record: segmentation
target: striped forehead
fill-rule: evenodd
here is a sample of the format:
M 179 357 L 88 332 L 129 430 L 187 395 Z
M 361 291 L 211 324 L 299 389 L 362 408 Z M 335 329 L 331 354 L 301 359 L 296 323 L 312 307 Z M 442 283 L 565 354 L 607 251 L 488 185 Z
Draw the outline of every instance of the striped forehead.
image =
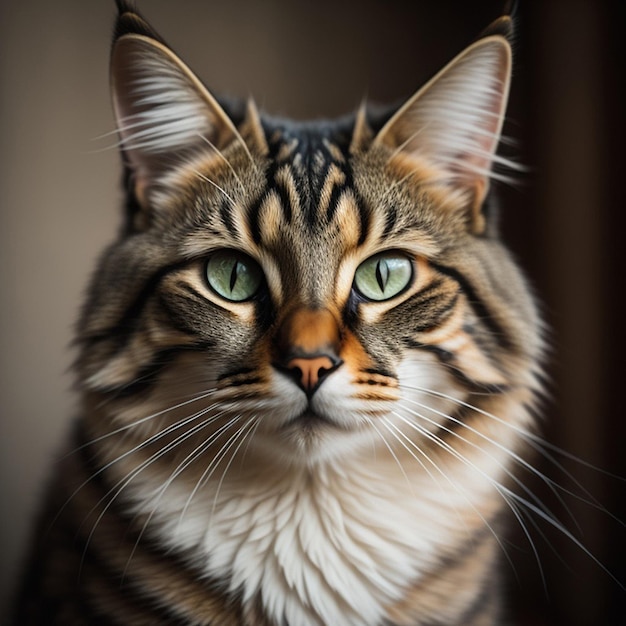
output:
M 357 240 L 362 239 L 367 218 L 353 185 L 350 162 L 341 146 L 316 133 L 299 133 L 295 135 L 286 134 L 277 139 L 275 134 L 266 175 L 266 188 L 260 199 L 249 208 L 248 215 L 255 243 L 270 245 L 292 234 L 313 239 L 326 238 L 347 220 L 358 233 Z
M 332 287 L 333 274 L 345 252 L 358 246 L 366 235 L 368 218 L 353 186 L 351 168 L 346 148 L 319 132 L 299 132 L 275 132 L 269 135 L 270 152 L 266 174 L 266 187 L 260 198 L 247 208 L 249 230 L 255 245 L 275 261 L 280 270 L 285 285 L 290 285 L 302 296 L 307 284 L 319 295 Z
M 351 188 L 351 171 L 345 148 L 317 130 L 300 130 L 296 132 L 284 131 L 275 132 L 270 139 L 272 165 L 268 171 L 268 189 L 275 190 L 284 209 L 286 223 L 293 221 L 311 231 L 327 226 L 332 222 L 341 194 Z

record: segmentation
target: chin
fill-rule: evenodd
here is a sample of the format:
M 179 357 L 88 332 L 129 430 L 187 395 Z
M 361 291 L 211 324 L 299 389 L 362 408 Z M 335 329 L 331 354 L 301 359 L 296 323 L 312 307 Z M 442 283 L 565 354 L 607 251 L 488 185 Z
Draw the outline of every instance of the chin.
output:
M 283 463 L 295 467 L 316 467 L 326 464 L 340 465 L 361 452 L 368 446 L 373 446 L 372 434 L 366 426 L 355 419 L 353 424 L 349 425 L 344 421 L 340 422 L 328 417 L 324 417 L 310 411 L 306 412 L 275 429 L 256 432 L 252 446 L 271 461 Z

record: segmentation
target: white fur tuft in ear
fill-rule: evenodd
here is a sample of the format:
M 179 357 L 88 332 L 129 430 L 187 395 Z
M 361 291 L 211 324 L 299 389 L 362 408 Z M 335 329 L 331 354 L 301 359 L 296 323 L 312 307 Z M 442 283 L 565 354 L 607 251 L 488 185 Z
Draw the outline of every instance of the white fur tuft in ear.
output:
M 508 95 L 511 69 L 511 51 L 508 42 L 502 36 L 490 36 L 476 42 L 459 55 L 420 90 L 390 119 L 376 137 L 375 143 L 382 143 L 396 150 L 422 157 L 440 167 L 451 184 L 468 188 L 477 204 L 481 204 L 488 188 L 489 178 L 502 178 L 491 170 L 494 162 L 509 163 L 495 154 L 500 137 Z
M 129 84 L 126 93 L 121 97 L 116 89 L 115 100 L 122 146 L 125 150 L 134 151 L 140 150 L 149 153 L 157 153 L 184 147 L 197 141 L 198 135 L 203 135 L 209 132 L 210 127 L 204 104 L 198 97 L 171 67 L 153 58 L 145 58 L 141 60 L 141 69 Z
M 162 43 L 141 34 L 130 34 L 121 36 L 114 44 L 111 61 L 111 77 L 113 100 L 121 147 L 133 172 L 136 193 L 140 203 L 145 205 L 149 190 L 166 171 L 181 162 L 190 152 L 209 141 L 214 146 L 222 148 L 236 138 L 241 139 L 233 123 L 213 97 L 180 59 Z

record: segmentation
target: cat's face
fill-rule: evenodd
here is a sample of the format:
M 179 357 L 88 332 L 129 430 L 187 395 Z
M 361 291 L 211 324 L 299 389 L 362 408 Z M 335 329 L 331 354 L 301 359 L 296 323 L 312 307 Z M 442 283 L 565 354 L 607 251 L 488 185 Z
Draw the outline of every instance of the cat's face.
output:
M 127 231 L 108 251 L 94 283 L 81 327 L 83 386 L 96 397 L 106 393 L 111 416 L 124 427 L 139 423 L 146 436 L 156 438 L 165 430 L 173 448 L 202 449 L 202 441 L 233 454 L 241 448 L 306 465 L 387 444 L 387 439 L 428 442 L 433 433 L 450 426 L 450 415 L 475 394 L 504 394 L 512 389 L 533 386 L 531 367 L 539 347 L 533 309 L 518 271 L 486 223 L 482 210 L 508 89 L 510 51 L 504 37 L 494 33 L 468 49 L 393 116 L 374 121 L 362 110 L 355 118 L 336 123 L 296 124 L 261 118 L 252 104 L 244 114 L 229 116 L 173 53 L 147 31 L 119 36 L 112 57 L 114 96 L 122 146 L 128 167 L 130 216 Z

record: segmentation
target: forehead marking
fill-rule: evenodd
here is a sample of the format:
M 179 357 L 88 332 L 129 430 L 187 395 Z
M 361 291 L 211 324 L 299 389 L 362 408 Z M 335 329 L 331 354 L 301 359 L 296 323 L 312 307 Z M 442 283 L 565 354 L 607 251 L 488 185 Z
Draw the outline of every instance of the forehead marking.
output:
M 326 177 L 319 195 L 318 215 L 326 215 L 327 219 L 330 221 L 335 213 L 339 198 L 347 179 L 346 175 L 336 164 L 331 163 L 327 170 Z
M 358 247 L 361 236 L 361 220 L 356 199 L 349 188 L 341 194 L 337 202 L 337 207 L 335 211 L 334 218 L 341 236 L 344 250 L 353 250 Z
M 280 229 L 283 222 L 284 214 L 282 204 L 276 191 L 272 190 L 267 194 L 259 207 L 257 217 L 257 226 L 260 240 L 269 245 L 275 244 L 279 241 Z
M 330 154 L 334 161 L 341 164 L 345 163 L 346 161 L 345 157 L 340 148 L 335 144 L 324 138 L 323 144 Z
M 275 189 L 279 196 L 284 214 L 284 218 L 287 223 L 291 222 L 293 214 L 299 214 L 301 211 L 301 205 L 300 196 L 295 178 L 292 170 L 287 164 L 278 168 L 274 176 Z

